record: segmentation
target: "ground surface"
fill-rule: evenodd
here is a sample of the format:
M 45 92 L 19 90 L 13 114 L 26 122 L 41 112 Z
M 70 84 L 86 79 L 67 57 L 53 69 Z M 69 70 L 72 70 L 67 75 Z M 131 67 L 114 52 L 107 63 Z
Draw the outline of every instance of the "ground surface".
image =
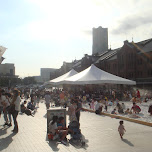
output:
M 19 131 L 18 134 L 14 134 L 10 131 L 14 128 L 13 127 L 7 128 L 3 128 L 4 121 L 2 116 L 0 120 L 0 151 L 3 152 L 48 152 L 52 151 L 67 152 L 69 151 L 74 152 L 78 151 L 95 152 L 111 152 L 109 151 L 116 152 L 152 152 L 151 148 L 152 128 L 147 126 L 142 125 L 130 122 L 124 121 L 124 125 L 127 131 L 124 136 L 124 140 L 120 139 L 117 129 L 120 119 L 111 118 L 106 116 L 100 116 L 93 113 L 85 112 L 81 112 L 81 116 L 80 120 L 81 126 L 81 130 L 86 142 L 86 146 L 82 148 L 78 145 L 69 144 L 66 146 L 57 142 L 53 141 L 49 143 L 46 137 L 46 122 L 47 122 L 45 105 L 42 103 L 40 103 L 40 107 L 34 117 L 28 116 L 24 114 L 18 116 Z

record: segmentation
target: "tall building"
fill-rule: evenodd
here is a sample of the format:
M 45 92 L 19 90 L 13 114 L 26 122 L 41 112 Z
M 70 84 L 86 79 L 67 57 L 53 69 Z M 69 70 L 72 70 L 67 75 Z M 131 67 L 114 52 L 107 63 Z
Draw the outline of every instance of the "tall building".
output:
M 108 28 L 102 28 L 101 26 L 97 28 L 93 28 L 93 42 L 92 55 L 97 54 L 101 54 L 108 50 Z

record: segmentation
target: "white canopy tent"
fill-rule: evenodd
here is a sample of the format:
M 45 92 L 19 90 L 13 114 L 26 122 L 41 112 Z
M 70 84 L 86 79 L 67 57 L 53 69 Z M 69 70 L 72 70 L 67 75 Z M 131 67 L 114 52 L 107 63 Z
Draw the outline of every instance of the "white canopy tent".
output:
M 78 73 L 79 72 L 76 72 L 73 68 L 72 70 L 66 73 L 65 74 L 58 77 L 54 79 L 44 83 L 46 84 L 44 85 L 50 84 L 54 85 L 58 85 L 58 82 L 59 84 L 62 80 L 62 82 L 66 79 Z
M 79 73 L 71 77 L 64 80 L 65 81 L 60 81 L 59 85 L 60 84 L 75 84 L 79 85 L 88 84 L 121 84 L 132 85 L 136 85 L 136 82 L 134 81 L 119 77 L 104 71 L 98 68 L 94 65 L 92 64 L 91 66 Z

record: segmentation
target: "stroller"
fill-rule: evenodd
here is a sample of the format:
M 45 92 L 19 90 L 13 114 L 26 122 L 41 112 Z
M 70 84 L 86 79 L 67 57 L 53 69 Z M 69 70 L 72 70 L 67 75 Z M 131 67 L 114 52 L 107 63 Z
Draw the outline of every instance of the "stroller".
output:
M 79 125 L 80 127 L 79 122 L 75 121 L 73 121 L 69 124 L 68 128 L 72 131 L 70 132 L 71 136 L 70 142 L 75 143 L 79 143 L 77 142 L 81 143 L 81 146 L 85 146 L 85 143 L 82 139 L 82 135 L 79 127 Z

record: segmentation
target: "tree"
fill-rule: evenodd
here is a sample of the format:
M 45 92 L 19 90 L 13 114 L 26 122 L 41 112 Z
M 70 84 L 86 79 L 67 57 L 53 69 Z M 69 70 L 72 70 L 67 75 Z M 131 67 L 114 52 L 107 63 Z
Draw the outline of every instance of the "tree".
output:
M 25 77 L 22 81 L 24 85 L 36 84 L 37 83 L 34 77 Z

